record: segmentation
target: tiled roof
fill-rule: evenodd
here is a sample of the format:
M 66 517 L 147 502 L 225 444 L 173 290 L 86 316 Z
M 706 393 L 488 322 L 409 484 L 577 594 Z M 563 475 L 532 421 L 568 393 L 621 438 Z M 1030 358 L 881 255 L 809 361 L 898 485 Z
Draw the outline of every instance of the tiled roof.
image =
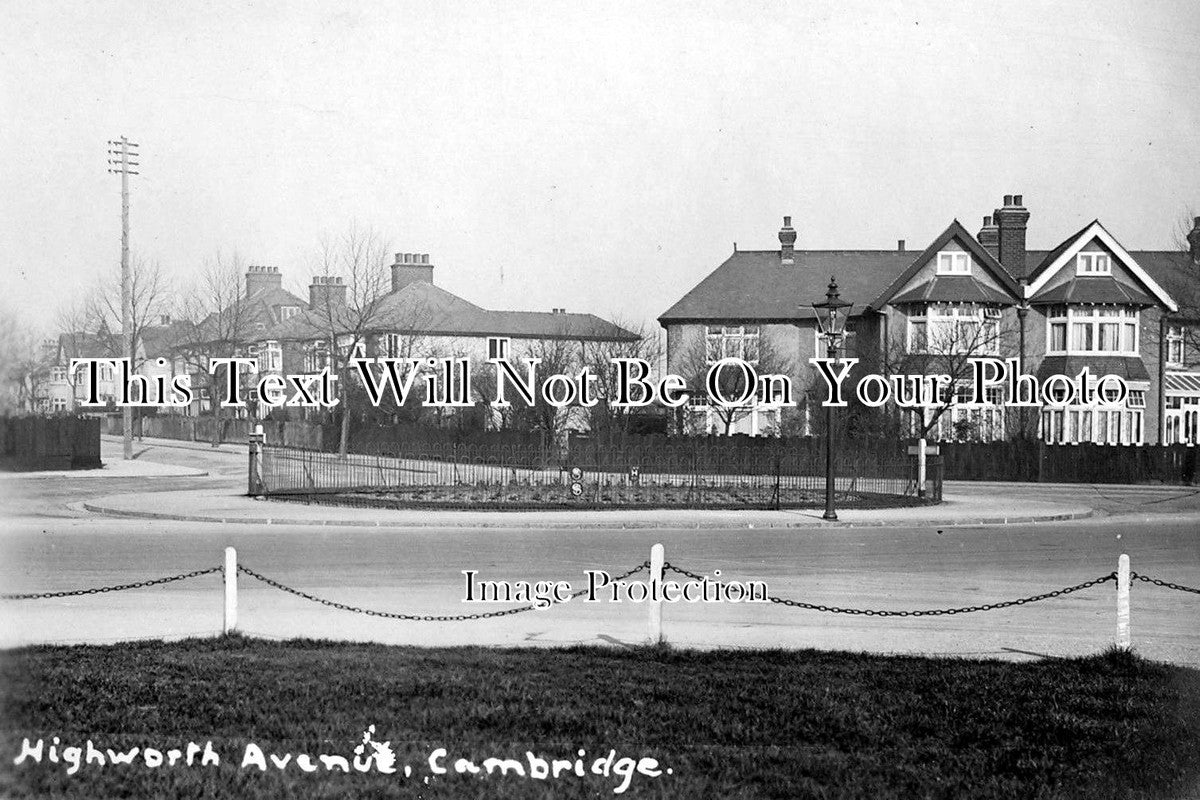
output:
M 893 295 L 903 287 L 951 241 L 957 241 L 969 251 L 979 265 L 988 272 L 1015 296 L 1019 289 L 1018 284 L 999 262 L 955 219 L 909 266 L 905 271 L 897 276 L 871 303 L 872 308 L 879 309 L 892 300 Z M 970 288 L 965 285 L 961 288 Z
M 390 332 L 457 337 L 507 336 L 513 338 L 635 341 L 639 336 L 612 323 L 590 314 L 570 313 L 499 311 L 485 309 L 428 282 L 415 280 L 399 291 L 388 295 L 372 321 L 371 331 L 377 333 Z M 323 313 L 307 310 L 258 335 L 262 340 L 301 340 L 321 337 L 327 334 L 328 322 Z M 351 322 L 341 327 L 354 327 Z
M 921 302 L 967 302 L 1011 306 L 1017 302 L 1009 295 L 985 284 L 971 276 L 961 275 L 957 276 L 940 275 L 890 299 L 887 303 L 894 304 Z
M 795 250 L 795 264 L 783 265 L 778 250 L 762 251 L 737 251 L 659 317 L 661 323 L 701 320 L 771 320 L 788 321 L 815 316 L 810 303 L 822 301 L 830 276 L 836 277 L 842 299 L 853 303 L 851 314 L 859 313 L 914 261 L 918 254 L 914 251 L 844 250 Z
M 1105 356 L 1089 356 L 1073 355 L 1071 356 L 1048 356 L 1043 359 L 1037 371 L 1039 381 L 1044 380 L 1051 375 L 1059 374 L 1074 378 L 1085 366 L 1093 377 L 1101 377 L 1107 374 L 1112 374 L 1127 380 L 1144 381 L 1150 380 L 1148 370 L 1140 357 Z
M 1180 251 L 1129 251 L 1132 258 L 1178 303 L 1182 315 L 1195 315 L 1200 307 L 1200 266 L 1193 261 L 1189 253 Z
M 1144 293 L 1111 277 L 1102 277 L 1090 276 L 1073 278 L 1065 283 L 1046 291 L 1040 292 L 1030 301 L 1031 305 L 1086 303 L 1119 304 L 1129 305 L 1152 306 L 1156 304 L 1155 300 Z
M 253 303 L 262 302 L 266 307 L 285 306 L 296 306 L 303 308 L 307 306 L 307 302 L 294 294 L 280 287 L 263 287 L 251 294 L 247 299 Z
M 59 344 L 64 362 L 68 362 L 73 358 L 88 358 L 113 357 L 120 348 L 119 338 L 112 334 L 104 333 L 90 334 L 77 332 L 59 334 Z
M 1094 220 L 1065 239 L 1053 249 L 1048 251 L 1026 251 L 1026 276 L 1031 283 L 1081 236 L 1098 221 Z

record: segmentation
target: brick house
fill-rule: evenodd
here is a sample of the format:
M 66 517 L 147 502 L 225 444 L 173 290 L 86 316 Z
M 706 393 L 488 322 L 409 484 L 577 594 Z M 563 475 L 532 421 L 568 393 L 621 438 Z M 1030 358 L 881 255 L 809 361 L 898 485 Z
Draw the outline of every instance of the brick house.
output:
M 754 363 L 770 351 L 770 370 L 788 373 L 800 390 L 794 406 L 765 402 L 745 408 L 729 432 L 762 434 L 787 428 L 806 434 L 824 390 L 808 360 L 823 352 L 811 303 L 822 299 L 830 276 L 836 277 L 843 300 L 852 301 L 845 354 L 862 359 L 859 370 L 897 374 L 947 372 L 947 363 L 980 356 L 1019 357 L 1024 371 L 1043 379 L 1052 374 L 1074 376 L 1086 367 L 1094 378 L 1113 373 L 1125 379 L 1131 391 L 1122 408 L 1079 406 L 1020 413 L 998 405 L 970 408 L 947 403 L 942 414 L 906 415 L 909 433 L 927 426 L 932 438 L 994 440 L 1029 432 L 1053 443 L 1087 442 L 1116 443 L 1197 442 L 1200 383 L 1195 333 L 1200 280 L 1200 218 L 1190 235 L 1188 251 L 1129 251 L 1097 220 L 1047 250 L 1028 250 L 1025 239 L 1030 213 L 1019 195 L 1009 195 L 973 236 L 956 219 L 922 251 L 909 250 L 902 239 L 894 250 L 808 250 L 795 248 L 797 233 L 785 216 L 777 250 L 736 251 L 658 319 L 666 331 L 669 371 L 681 374 L 723 356 L 739 355 Z M 699 427 L 713 432 L 712 409 L 700 404 L 690 411 Z
M 373 305 L 369 315 L 352 308 L 344 278 L 333 276 L 313 276 L 309 289 L 309 300 L 302 311 L 256 335 L 253 352 L 260 360 L 260 370 L 272 373 L 315 373 L 334 363 L 329 356 L 335 346 L 344 355 L 350 348 L 367 357 L 466 357 L 479 363 L 492 356 L 488 340 L 495 337 L 509 338 L 511 361 L 532 353 L 546 358 L 546 347 L 555 347 L 556 369 L 579 366 L 584 346 L 595 343 L 626 344 L 639 341 L 639 336 L 595 315 L 556 309 L 550 312 L 488 310 L 435 285 L 429 254 L 397 253 L 390 269 L 390 282 L 386 292 L 370 301 Z

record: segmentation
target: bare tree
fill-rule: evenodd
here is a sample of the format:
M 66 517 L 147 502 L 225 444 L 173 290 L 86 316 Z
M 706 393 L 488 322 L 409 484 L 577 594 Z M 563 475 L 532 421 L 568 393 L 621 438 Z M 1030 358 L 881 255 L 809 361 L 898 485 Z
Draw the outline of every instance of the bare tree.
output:
M 580 341 L 581 361 L 596 378 L 594 385 L 599 403 L 587 410 L 589 428 L 595 433 L 625 434 L 630 432 L 630 424 L 634 416 L 634 409 L 613 406 L 617 391 L 616 371 L 612 360 L 620 358 L 638 358 L 648 363 L 655 372 L 659 371 L 664 354 L 661 335 L 658 329 L 644 323 L 634 324 L 617 316 L 612 319 L 616 326 L 633 334 L 637 339 L 626 340 L 608 339 Z
M 676 366 L 690 390 L 698 396 L 707 398 L 707 377 L 710 369 L 719 359 L 720 354 L 710 352 L 707 341 L 702 339 L 686 350 Z M 794 364 L 778 350 L 768 336 L 759 335 L 754 352 L 743 352 L 740 357 L 752 365 L 758 375 L 774 374 L 791 375 L 794 371 Z M 709 396 L 706 406 L 722 425 L 724 435 L 730 435 L 735 424 L 755 412 L 757 397 L 753 396 L 745 404 L 736 406 L 722 406 Z M 719 372 L 718 386 L 722 395 L 728 398 L 743 396 L 747 391 L 757 393 L 757 387 L 747 387 L 743 371 L 727 367 Z
M 341 418 L 338 455 L 345 456 L 348 448 L 351 416 L 355 409 L 355 393 L 347 390 L 355 378 L 354 358 L 366 355 L 370 339 L 380 328 L 383 308 L 390 289 L 389 246 L 379 233 L 353 223 L 343 235 L 322 241 L 317 265 L 322 277 L 334 281 L 317 297 L 310 316 L 315 335 L 327 343 L 331 371 L 337 375 L 342 387 L 339 406 Z
M 999 318 L 990 317 L 983 307 L 966 306 L 967 314 L 939 316 L 936 309 L 927 309 L 923 322 L 910 322 L 909 341 L 895 344 L 890 352 L 884 354 L 885 375 L 944 376 L 940 389 L 924 408 L 900 410 L 912 417 L 912 428 L 918 437 L 925 438 L 936 428 L 944 415 L 957 404 L 970 385 L 973 372 L 973 361 L 981 358 L 998 357 L 1013 350 L 1014 330 Z M 962 436 L 973 435 L 973 431 L 962 430 L 955 433 Z
M 123 353 L 122 333 L 112 333 L 121 330 L 122 313 L 121 276 L 119 265 L 96 286 L 90 297 L 89 314 L 105 323 L 100 329 L 109 338 L 106 348 L 113 357 L 129 357 L 131 372 L 138 369 L 142 362 L 138 354 L 142 351 L 144 330 L 170 311 L 174 300 L 171 287 L 158 262 L 148 260 L 137 254 L 130 258 L 130 289 L 132 304 L 131 353 Z
M 180 301 L 179 316 L 188 322 L 178 326 L 170 349 L 202 386 L 207 386 L 215 420 L 212 443 L 214 447 L 220 444 L 225 412 L 219 400 L 218 388 L 226 380 L 225 367 L 218 368 L 216 375 L 210 373 L 210 359 L 245 355 L 258 321 L 266 324 L 267 319 L 259 319 L 267 310 L 255 306 L 243 290 L 244 260 L 235 252 L 226 254 L 218 251 L 205 261 L 195 284 L 186 291 Z
M 0 306 L 0 412 L 30 412 L 35 410 L 35 396 L 37 388 L 48 377 L 49 365 L 41 352 L 36 334 L 8 308 Z
M 101 321 L 97 316 L 94 304 L 87 298 L 76 298 L 59 307 L 55 317 L 55 327 L 58 333 L 56 344 L 65 346 L 67 359 L 83 355 L 98 331 L 102 330 Z M 76 396 L 76 387 L 82 372 L 69 370 L 69 362 L 59 365 L 66 368 L 66 377 L 71 390 L 72 401 Z

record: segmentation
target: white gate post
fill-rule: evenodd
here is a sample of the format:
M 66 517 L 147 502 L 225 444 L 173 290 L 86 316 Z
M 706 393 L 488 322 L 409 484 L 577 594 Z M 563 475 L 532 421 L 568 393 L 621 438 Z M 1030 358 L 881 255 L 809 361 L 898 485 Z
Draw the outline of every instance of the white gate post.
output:
M 1120 554 L 1117 575 L 1117 646 L 1122 649 L 1129 650 L 1131 646 L 1130 619 L 1130 560 L 1128 554 Z
M 662 588 L 665 553 L 664 545 L 657 543 L 652 546 L 650 561 L 650 572 L 651 590 L 654 594 L 651 600 L 649 614 L 649 624 L 650 642 L 653 646 L 663 643 L 662 618 Z
M 918 442 L 917 457 L 917 494 L 919 498 L 924 498 L 926 493 L 926 478 L 927 472 L 926 449 L 926 438 L 920 438 Z
M 225 551 L 224 576 L 224 615 L 223 634 L 228 635 L 235 632 L 237 624 L 237 557 L 235 548 L 226 546 Z

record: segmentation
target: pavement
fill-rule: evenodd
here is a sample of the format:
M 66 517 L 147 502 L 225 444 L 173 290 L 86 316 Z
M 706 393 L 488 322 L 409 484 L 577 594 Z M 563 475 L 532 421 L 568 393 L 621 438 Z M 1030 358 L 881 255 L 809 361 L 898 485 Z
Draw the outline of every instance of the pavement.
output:
M 967 525 L 993 525 L 1074 520 L 1093 516 L 1093 507 L 1083 503 L 1025 500 L 1016 508 L 1011 498 L 989 491 L 945 495 L 943 504 L 889 509 L 846 509 L 838 512 L 837 522 L 823 520 L 821 509 L 766 511 L 742 510 L 688 510 L 666 509 L 622 510 L 495 511 L 359 508 L 251 498 L 223 487 L 142 494 L 118 494 L 81 502 L 86 511 L 119 517 L 211 523 L 247 523 L 263 525 L 308 525 L 341 527 L 450 528 L 646 529 L 817 528 L 887 526 L 953 527 Z

